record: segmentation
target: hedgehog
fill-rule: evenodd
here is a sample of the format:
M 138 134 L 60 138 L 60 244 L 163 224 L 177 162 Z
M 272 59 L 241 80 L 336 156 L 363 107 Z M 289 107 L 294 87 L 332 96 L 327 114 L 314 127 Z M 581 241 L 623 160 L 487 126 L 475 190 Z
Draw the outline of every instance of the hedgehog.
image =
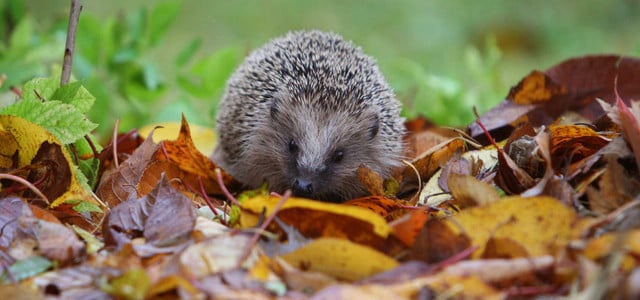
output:
M 217 164 L 239 181 L 250 187 L 257 188 L 266 182 L 271 191 L 282 193 L 289 188 L 296 196 L 331 202 L 341 202 L 368 194 L 366 188 L 357 178 L 357 169 L 363 165 L 384 176 L 389 176 L 393 169 L 401 164 L 403 150 L 404 120 L 400 115 L 401 105 L 381 73 L 374 59 L 363 53 L 361 49 L 337 34 L 318 31 L 291 32 L 268 42 L 262 47 L 250 53 L 229 78 L 216 115 L 216 127 L 219 134 L 219 142 L 212 157 Z

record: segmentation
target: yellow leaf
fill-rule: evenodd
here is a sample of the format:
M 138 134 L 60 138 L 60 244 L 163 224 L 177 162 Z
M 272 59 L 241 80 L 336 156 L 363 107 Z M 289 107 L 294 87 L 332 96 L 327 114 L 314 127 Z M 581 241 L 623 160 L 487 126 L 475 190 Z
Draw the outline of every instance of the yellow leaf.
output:
M 155 128 L 153 136 L 153 140 L 156 144 L 164 140 L 170 140 L 168 141 L 176 140 L 180 131 L 181 126 L 181 122 L 159 122 L 161 123 L 150 124 L 140 129 L 139 132 L 142 137 L 146 139 L 151 131 Z M 209 155 L 213 153 L 213 149 L 215 148 L 217 139 L 215 131 L 211 128 L 190 124 L 189 125 L 191 134 L 191 138 L 198 150 L 205 155 Z M 161 126 L 163 128 L 157 128 L 155 127 Z
M 282 256 L 281 257 L 290 264 L 298 268 L 308 270 L 324 273 L 343 280 L 355 281 L 393 268 L 398 265 L 397 261 L 371 248 L 354 243 L 344 239 L 328 238 L 321 238 L 311 242 L 304 246 Z
M 467 209 L 447 220 L 449 226 L 457 232 L 462 228 L 472 240 L 473 245 L 479 247 L 472 256 L 478 258 L 484 253 L 487 242 L 490 238 L 507 238 L 521 246 L 514 248 L 520 249 L 511 257 L 520 257 L 523 248 L 529 256 L 553 255 L 559 250 L 565 247 L 569 240 L 577 236 L 578 229 L 571 229 L 577 222 L 576 214 L 573 209 L 567 207 L 558 200 L 548 197 L 534 197 L 530 198 L 512 197 L 504 197 L 498 201 L 486 206 Z
M 608 233 L 601 236 L 590 241 L 589 242 L 584 250 L 584 256 L 592 260 L 597 261 L 605 259 L 611 255 L 613 251 L 619 250 L 625 253 L 622 263 L 622 269 L 629 271 L 638 266 L 637 257 L 640 256 L 640 230 L 637 229 L 629 232 L 618 232 Z M 618 237 L 623 240 L 617 241 Z M 617 246 L 620 249 L 616 249 Z
M 190 296 L 194 298 L 198 297 L 199 292 L 197 288 L 188 280 L 182 277 L 175 275 L 170 275 L 163 278 L 153 284 L 147 291 L 145 296 L 148 300 L 152 298 L 176 289 L 179 287 L 184 291 Z
M 89 202 L 104 207 L 90 191 L 85 190 L 78 181 L 75 166 L 72 162 L 70 155 L 58 139 L 42 127 L 16 116 L 2 115 L 0 119 L 0 161 L 0 167 L 5 168 L 16 167 L 11 164 L 11 156 L 18 151 L 18 168 L 33 164 L 35 158 L 40 157 L 50 164 L 48 171 L 55 174 L 48 174 L 47 180 L 38 186 L 46 189 L 41 191 L 47 196 L 51 196 L 51 207 L 54 208 L 68 200 L 80 200 Z M 50 189 L 50 193 L 47 193 L 46 187 Z
M 307 238 L 328 237 L 345 238 L 357 243 L 364 244 L 376 249 L 390 253 L 398 241 L 392 240 L 390 235 L 392 229 L 381 216 L 370 210 L 355 206 L 329 203 L 294 197 L 287 200 L 278 213 L 278 217 L 284 222 L 296 228 Z M 242 211 L 239 222 L 242 228 L 255 227 L 259 218 L 264 209 L 267 216 L 271 214 L 276 204 L 280 201 L 279 197 L 259 195 L 245 200 L 242 204 Z M 269 229 L 278 229 L 275 225 Z

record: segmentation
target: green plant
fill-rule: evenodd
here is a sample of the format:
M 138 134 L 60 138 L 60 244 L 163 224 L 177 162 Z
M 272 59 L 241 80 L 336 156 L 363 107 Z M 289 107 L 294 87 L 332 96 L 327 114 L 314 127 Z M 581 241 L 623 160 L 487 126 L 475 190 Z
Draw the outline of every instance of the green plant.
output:
M 420 64 L 414 61 L 406 59 L 399 59 L 390 69 L 392 83 L 398 91 L 399 96 L 405 105 L 404 113 L 406 117 L 411 118 L 420 115 L 426 116 L 439 124 L 463 126 L 474 120 L 473 107 L 477 107 L 479 111 L 484 111 L 499 101 L 503 97 L 505 87 L 501 80 L 499 65 L 501 55 L 494 39 L 490 38 L 485 42 L 485 49 L 481 51 L 473 46 L 467 49 L 464 62 L 468 75 L 464 78 L 454 78 L 429 72 Z
M 241 52 L 238 48 L 230 47 L 196 58 L 201 46 L 201 40 L 196 38 L 175 57 L 172 72 L 165 74 L 160 73 L 158 65 L 150 55 L 154 49 L 160 48 L 167 31 L 175 21 L 182 4 L 179 0 L 170 0 L 148 8 L 143 8 L 118 17 L 98 18 L 89 14 L 81 14 L 77 34 L 73 68 L 73 74 L 98 100 L 88 113 L 88 118 L 101 125 L 95 130 L 102 140 L 109 137 L 116 119 L 120 119 L 121 130 L 127 130 L 154 122 L 178 119 L 183 112 L 191 122 L 212 126 L 217 104 L 214 100 L 219 98 L 226 79 L 240 61 Z M 0 73 L 7 75 L 2 91 L 9 97 L 1 97 L 6 105 L 14 101 L 16 97 L 7 92 L 11 86 L 17 86 L 34 77 L 51 75 L 48 66 L 61 62 L 66 28 L 64 19 L 48 28 L 37 30 L 34 19 L 26 13 L 22 1 L 11 0 L 0 7 L 0 13 L 9 16 L 1 25 L 3 42 L 0 46 Z

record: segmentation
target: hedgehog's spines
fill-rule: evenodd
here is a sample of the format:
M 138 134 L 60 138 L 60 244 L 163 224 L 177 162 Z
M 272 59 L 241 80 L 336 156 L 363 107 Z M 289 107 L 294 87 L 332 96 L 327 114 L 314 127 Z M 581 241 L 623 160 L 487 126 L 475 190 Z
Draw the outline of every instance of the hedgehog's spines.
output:
M 355 177 L 355 171 L 361 163 L 384 175 L 388 175 L 391 168 L 398 165 L 402 151 L 403 119 L 399 117 L 400 105 L 372 59 L 351 43 L 332 33 L 311 32 L 293 32 L 273 40 L 250 54 L 229 79 L 217 116 L 217 129 L 221 136 L 213 159 L 235 177 L 250 186 L 258 186 L 266 180 L 274 191 L 283 192 L 301 177 L 314 183 L 314 192 L 306 196 L 327 200 L 343 200 L 363 194 L 364 190 Z M 295 155 L 286 151 L 286 144 L 292 139 L 299 143 L 299 152 Z M 329 158 L 337 148 L 344 149 L 344 159 L 337 163 Z

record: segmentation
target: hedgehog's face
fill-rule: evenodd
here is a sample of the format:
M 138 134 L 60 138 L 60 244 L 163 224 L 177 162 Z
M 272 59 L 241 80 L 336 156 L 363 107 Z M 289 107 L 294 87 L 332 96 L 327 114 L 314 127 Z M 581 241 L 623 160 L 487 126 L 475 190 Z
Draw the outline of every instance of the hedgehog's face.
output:
M 272 116 L 273 128 L 278 128 L 282 130 L 275 141 L 280 153 L 279 157 L 285 158 L 277 166 L 281 171 L 282 176 L 276 176 L 267 179 L 275 190 L 282 192 L 286 189 L 291 189 L 295 195 L 327 201 L 340 202 L 363 194 L 365 190 L 362 185 L 357 179 L 356 172 L 360 165 L 374 166 L 379 164 L 375 154 L 380 149 L 374 149 L 371 145 L 380 144 L 373 141 L 378 137 L 379 121 L 375 114 L 361 111 L 357 113 L 340 111 L 334 111 L 330 113 L 309 105 L 301 105 L 295 108 L 289 107 L 286 115 L 276 110 L 272 110 Z

